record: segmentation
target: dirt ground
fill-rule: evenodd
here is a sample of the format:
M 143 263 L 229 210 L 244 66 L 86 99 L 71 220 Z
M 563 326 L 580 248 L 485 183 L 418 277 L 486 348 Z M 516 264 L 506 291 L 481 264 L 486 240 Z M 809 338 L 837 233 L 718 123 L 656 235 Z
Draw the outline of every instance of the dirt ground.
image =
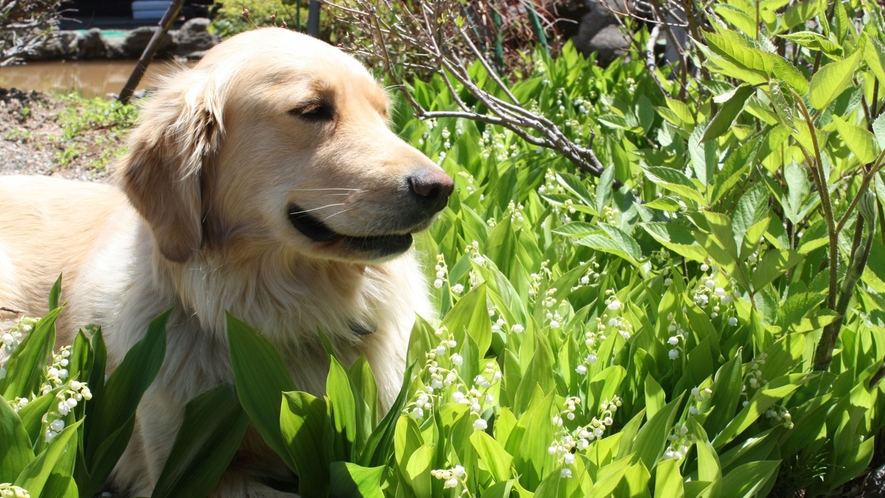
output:
M 114 167 L 115 157 L 122 150 L 124 139 L 121 133 L 100 127 L 80 129 L 72 136 L 71 123 L 75 118 L 71 111 L 71 103 L 40 92 L 24 92 L 19 90 L 0 88 L 0 175 L 23 174 L 35 174 L 57 176 L 73 179 L 93 181 L 107 181 Z

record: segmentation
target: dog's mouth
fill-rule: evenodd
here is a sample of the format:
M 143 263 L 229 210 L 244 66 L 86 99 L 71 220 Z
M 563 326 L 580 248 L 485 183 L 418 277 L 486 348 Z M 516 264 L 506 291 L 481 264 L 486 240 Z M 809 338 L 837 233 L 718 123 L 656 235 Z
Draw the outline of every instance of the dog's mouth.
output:
M 288 214 L 290 222 L 294 228 L 314 242 L 330 244 L 344 243 L 349 250 L 368 255 L 373 258 L 379 258 L 402 253 L 409 249 L 413 241 L 411 233 L 401 234 L 363 236 L 356 236 L 337 233 L 321 221 L 296 205 L 290 205 Z

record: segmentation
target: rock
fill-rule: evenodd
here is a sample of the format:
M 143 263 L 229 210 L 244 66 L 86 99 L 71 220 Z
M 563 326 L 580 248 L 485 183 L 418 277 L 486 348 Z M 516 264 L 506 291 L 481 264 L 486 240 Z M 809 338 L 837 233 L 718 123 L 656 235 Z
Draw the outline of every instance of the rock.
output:
M 179 30 L 172 32 L 178 47 L 174 51 L 175 55 L 184 56 L 189 56 L 195 53 L 203 53 L 221 42 L 218 37 L 207 30 L 211 21 L 205 18 L 194 18 L 185 22 Z
M 77 51 L 76 56 L 77 59 L 95 59 L 108 58 L 108 50 L 99 28 L 93 28 L 83 33 L 77 35 L 76 44 Z
M 625 50 L 629 45 L 629 39 L 619 29 L 618 20 L 609 9 L 624 12 L 625 8 L 620 2 L 609 0 L 601 0 L 611 3 L 610 9 L 597 0 L 586 0 L 587 13 L 582 16 L 577 34 L 572 39 L 575 48 L 586 56 L 592 53 L 597 53 L 597 61 L 602 65 L 607 65 L 616 57 L 623 54 Z
M 125 38 L 120 48 L 122 58 L 131 59 L 137 59 L 140 57 L 158 28 L 150 26 L 144 26 L 132 30 Z M 172 36 L 167 32 L 163 37 L 156 52 L 157 56 L 162 56 L 162 54 L 172 52 L 175 48 L 176 44 Z

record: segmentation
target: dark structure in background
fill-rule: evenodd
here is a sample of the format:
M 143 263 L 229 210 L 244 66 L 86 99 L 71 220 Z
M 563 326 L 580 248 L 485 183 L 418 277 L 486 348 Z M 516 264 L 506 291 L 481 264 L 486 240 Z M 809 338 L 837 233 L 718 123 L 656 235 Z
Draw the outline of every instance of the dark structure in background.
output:
M 62 3 L 65 19 L 59 27 L 64 30 L 74 30 L 95 28 L 110 29 L 131 29 L 141 26 L 156 26 L 159 19 L 133 19 L 132 0 L 69 0 Z M 199 17 L 211 18 L 220 6 L 213 0 L 186 0 L 180 12 L 179 22 Z

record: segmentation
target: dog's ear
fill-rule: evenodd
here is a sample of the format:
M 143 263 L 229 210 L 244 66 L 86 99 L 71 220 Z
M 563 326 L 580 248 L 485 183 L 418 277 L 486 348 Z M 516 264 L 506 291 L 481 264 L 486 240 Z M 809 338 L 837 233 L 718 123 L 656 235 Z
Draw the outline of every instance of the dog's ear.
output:
M 167 82 L 143 109 L 137 125 L 129 138 L 129 149 L 118 172 L 121 184 L 132 204 L 148 223 L 160 252 L 170 261 L 183 262 L 188 261 L 201 246 L 201 178 L 204 166 L 214 158 L 222 131 L 220 97 L 216 89 L 194 71 L 188 71 Z

